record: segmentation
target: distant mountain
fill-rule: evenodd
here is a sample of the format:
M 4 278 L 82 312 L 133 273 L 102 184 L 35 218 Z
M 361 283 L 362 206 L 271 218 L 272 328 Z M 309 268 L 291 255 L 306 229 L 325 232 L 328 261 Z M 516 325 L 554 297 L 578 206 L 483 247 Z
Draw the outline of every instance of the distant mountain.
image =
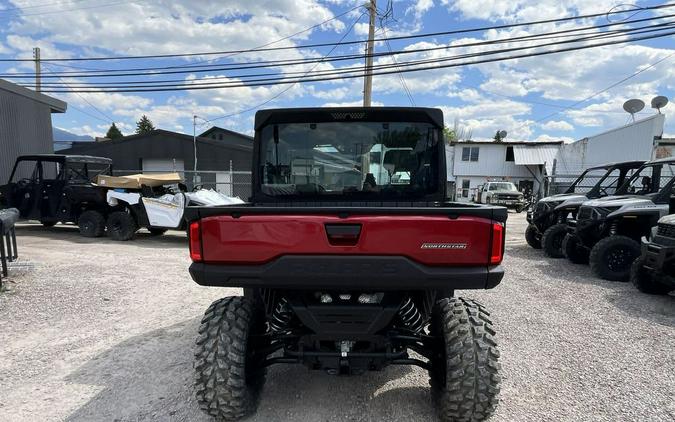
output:
M 65 130 L 54 127 L 53 130 L 53 140 L 58 142 L 59 141 L 93 141 L 92 137 L 85 135 L 77 135 L 72 133 Z

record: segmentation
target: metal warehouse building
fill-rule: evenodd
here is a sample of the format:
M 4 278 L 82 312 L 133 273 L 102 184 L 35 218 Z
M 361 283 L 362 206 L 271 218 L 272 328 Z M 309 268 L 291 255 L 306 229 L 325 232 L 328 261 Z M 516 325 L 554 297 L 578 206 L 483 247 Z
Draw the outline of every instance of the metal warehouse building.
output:
M 231 131 L 222 131 L 223 136 L 219 139 L 196 137 L 197 179 L 194 178 L 195 151 L 193 136 L 165 130 L 157 129 L 145 134 L 138 134 L 114 140 L 76 143 L 70 148 L 58 152 L 65 154 L 90 155 L 111 158 L 116 174 L 125 174 L 141 172 L 177 172 L 183 174 L 188 185 L 191 186 L 193 182 L 217 189 L 227 194 L 235 194 L 245 198 L 249 193 L 253 143 L 250 136 Z M 237 188 L 234 184 L 241 184 L 240 189 Z
M 10 175 L 16 158 L 20 155 L 47 153 L 53 153 L 53 138 L 51 113 L 64 113 L 67 107 L 67 103 L 0 79 L 0 183 L 4 184 Z

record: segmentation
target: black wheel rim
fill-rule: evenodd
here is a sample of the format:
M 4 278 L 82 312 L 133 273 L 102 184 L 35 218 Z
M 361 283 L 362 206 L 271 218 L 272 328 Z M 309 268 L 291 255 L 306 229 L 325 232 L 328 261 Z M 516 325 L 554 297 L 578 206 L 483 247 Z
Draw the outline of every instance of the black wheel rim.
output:
M 628 269 L 632 263 L 632 252 L 628 248 L 624 247 L 617 247 L 608 251 L 606 257 L 607 267 L 612 271 L 616 272 L 620 272 L 624 271 Z

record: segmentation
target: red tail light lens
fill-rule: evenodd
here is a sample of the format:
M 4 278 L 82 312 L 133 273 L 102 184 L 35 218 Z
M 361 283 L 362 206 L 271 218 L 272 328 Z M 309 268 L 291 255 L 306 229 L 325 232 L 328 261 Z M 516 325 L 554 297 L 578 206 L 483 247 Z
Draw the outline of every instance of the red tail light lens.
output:
M 200 221 L 195 221 L 190 224 L 189 229 L 189 241 L 190 257 L 193 262 L 201 262 L 203 258 L 202 254 L 201 233 Z
M 490 264 L 495 265 L 500 264 L 503 260 L 505 241 L 505 226 L 501 223 L 493 223 L 492 228 L 492 240 L 491 249 Z

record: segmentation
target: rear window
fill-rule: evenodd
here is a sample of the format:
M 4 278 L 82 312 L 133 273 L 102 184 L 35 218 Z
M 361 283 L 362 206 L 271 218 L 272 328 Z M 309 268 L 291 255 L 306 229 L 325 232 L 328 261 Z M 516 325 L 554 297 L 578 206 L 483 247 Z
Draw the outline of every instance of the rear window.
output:
M 439 178 L 440 130 L 432 124 L 413 122 L 359 122 L 292 123 L 265 126 L 260 133 L 261 151 L 261 189 L 264 194 L 277 197 L 311 197 L 325 199 L 331 197 L 357 197 L 363 199 L 393 199 L 421 197 L 438 192 Z

